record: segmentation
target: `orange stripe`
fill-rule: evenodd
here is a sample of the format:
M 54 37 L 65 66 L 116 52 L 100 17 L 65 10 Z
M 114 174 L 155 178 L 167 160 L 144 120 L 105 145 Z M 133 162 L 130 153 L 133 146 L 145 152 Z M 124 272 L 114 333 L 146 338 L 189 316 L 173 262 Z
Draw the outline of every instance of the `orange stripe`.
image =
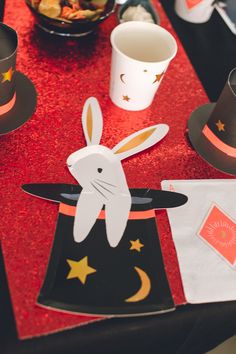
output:
M 2 115 L 10 111 L 13 107 L 15 103 L 16 99 L 16 93 L 15 93 L 12 98 L 9 102 L 1 106 L 0 107 L 0 115 Z
M 129 216 L 129 220 L 144 219 L 154 218 L 155 217 L 155 213 L 153 209 L 145 211 L 130 211 Z M 59 208 L 59 213 L 70 216 L 75 216 L 76 207 L 75 206 L 71 206 L 63 203 L 60 203 Z M 105 210 L 101 210 L 99 215 L 98 218 L 99 219 L 105 219 Z
M 230 146 L 221 141 L 209 128 L 206 124 L 202 132 L 211 143 L 217 148 L 221 151 L 228 155 L 232 157 L 236 157 L 236 148 Z

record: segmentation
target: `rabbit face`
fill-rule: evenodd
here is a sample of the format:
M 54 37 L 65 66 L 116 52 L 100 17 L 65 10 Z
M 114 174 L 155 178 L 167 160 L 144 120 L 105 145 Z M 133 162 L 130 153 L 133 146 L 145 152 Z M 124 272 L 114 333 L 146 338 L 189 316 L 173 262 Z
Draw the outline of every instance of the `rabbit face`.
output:
M 109 149 L 107 147 L 99 145 L 93 145 L 81 149 L 71 154 L 67 160 L 67 165 L 72 175 L 79 183 L 83 187 L 84 191 L 91 192 L 95 192 L 101 198 L 107 200 L 117 192 L 125 192 L 129 193 L 121 163 L 117 156 Z

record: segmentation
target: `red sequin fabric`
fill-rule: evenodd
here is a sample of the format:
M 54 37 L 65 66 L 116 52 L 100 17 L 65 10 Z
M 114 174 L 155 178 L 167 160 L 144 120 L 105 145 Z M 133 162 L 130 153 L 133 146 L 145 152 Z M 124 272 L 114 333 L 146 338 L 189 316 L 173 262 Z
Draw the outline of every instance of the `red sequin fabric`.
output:
M 127 112 L 113 105 L 108 95 L 110 70 L 111 47 L 109 38 L 112 30 L 117 24 L 116 14 L 111 15 L 105 22 L 100 25 L 96 33 L 78 40 L 71 40 L 47 35 L 34 26 L 34 20 L 23 0 L 7 1 L 5 23 L 17 30 L 19 37 L 17 68 L 32 80 L 38 93 L 38 101 L 36 113 L 32 117 L 22 128 L 5 136 L 0 136 L 0 182 L 1 214 L 0 233 L 9 286 L 19 337 L 24 338 L 46 334 L 85 324 L 100 319 L 52 311 L 38 307 L 35 303 L 44 278 L 53 240 L 59 205 L 25 194 L 21 189 L 21 185 L 27 183 L 76 183 L 65 166 L 68 155 L 74 151 L 85 146 L 85 141 L 81 127 L 81 115 L 83 104 L 89 96 L 95 96 L 99 101 L 104 115 L 104 130 L 101 143 L 111 148 L 128 135 L 142 128 L 159 123 L 167 123 L 170 127 L 170 131 L 166 138 L 156 146 L 131 158 L 124 161 L 123 165 L 129 186 L 133 188 L 147 188 L 160 189 L 160 180 L 167 179 L 220 178 L 223 174 L 215 170 L 202 160 L 191 147 L 186 138 L 186 122 L 191 112 L 198 106 L 209 101 L 188 59 L 184 50 L 171 25 L 159 3 L 154 3 L 161 17 L 161 25 L 173 34 L 178 43 L 178 53 L 168 69 L 153 103 L 148 109 L 138 112 Z M 158 225 L 164 260 L 175 304 L 184 304 L 185 300 L 175 251 L 165 211 L 157 212 Z

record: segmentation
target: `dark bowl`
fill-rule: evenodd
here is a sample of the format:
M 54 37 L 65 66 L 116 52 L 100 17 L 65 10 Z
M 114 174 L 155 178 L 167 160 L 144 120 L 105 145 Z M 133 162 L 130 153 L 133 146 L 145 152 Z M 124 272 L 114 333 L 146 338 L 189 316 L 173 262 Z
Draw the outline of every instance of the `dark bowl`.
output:
M 125 3 L 120 6 L 117 16 L 118 16 L 118 21 L 122 23 L 121 19 L 123 15 L 123 13 L 131 6 L 135 6 L 133 7 L 140 5 L 151 15 L 152 19 L 155 24 L 160 25 L 160 18 L 157 12 L 149 2 L 150 1 L 144 0 L 127 0 Z
M 90 33 L 96 29 L 98 25 L 102 22 L 114 12 L 115 6 L 115 0 L 108 0 L 104 10 L 101 15 L 98 19 L 94 21 L 86 19 L 82 19 L 74 20 L 70 23 L 67 22 L 60 19 L 52 18 L 46 16 L 40 13 L 34 8 L 31 5 L 30 0 L 25 0 L 26 4 L 32 13 L 36 20 L 36 24 L 42 29 L 48 33 L 62 36 L 71 37 L 79 37 L 84 36 Z

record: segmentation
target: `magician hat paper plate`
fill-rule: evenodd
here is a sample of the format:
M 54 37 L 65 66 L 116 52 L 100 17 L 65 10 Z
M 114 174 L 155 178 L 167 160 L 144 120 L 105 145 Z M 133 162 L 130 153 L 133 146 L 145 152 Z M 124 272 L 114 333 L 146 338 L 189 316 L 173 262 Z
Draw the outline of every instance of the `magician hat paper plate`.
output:
M 10 27 L 0 22 L 0 135 L 6 134 L 20 127 L 30 118 L 34 111 L 36 106 L 36 92 L 33 84 L 26 76 L 16 70 L 16 57 L 18 44 L 18 40 L 16 31 Z
M 146 128 L 133 134 L 122 141 L 112 149 L 99 145 L 102 133 L 103 122 L 99 104 L 95 98 L 89 98 L 85 103 L 82 116 L 82 124 L 87 146 L 71 154 L 67 160 L 68 168 L 80 185 L 57 184 L 32 184 L 24 185 L 23 189 L 30 194 L 59 203 L 59 214 L 53 247 L 49 262 L 45 280 L 38 299 L 38 304 L 51 308 L 86 314 L 128 316 L 142 314 L 149 314 L 173 310 L 174 306 L 163 262 L 156 224 L 155 209 L 160 208 L 176 207 L 186 203 L 187 197 L 181 194 L 167 191 L 158 191 L 147 189 L 128 189 L 127 181 L 120 161 L 155 144 L 167 134 L 169 127 L 163 123 Z
M 205 160 L 215 168 L 229 174 L 236 175 L 236 95 L 236 67 L 230 73 L 226 84 L 217 102 L 206 104 L 196 109 L 192 114 L 188 122 L 188 133 L 191 144 L 200 155 Z

